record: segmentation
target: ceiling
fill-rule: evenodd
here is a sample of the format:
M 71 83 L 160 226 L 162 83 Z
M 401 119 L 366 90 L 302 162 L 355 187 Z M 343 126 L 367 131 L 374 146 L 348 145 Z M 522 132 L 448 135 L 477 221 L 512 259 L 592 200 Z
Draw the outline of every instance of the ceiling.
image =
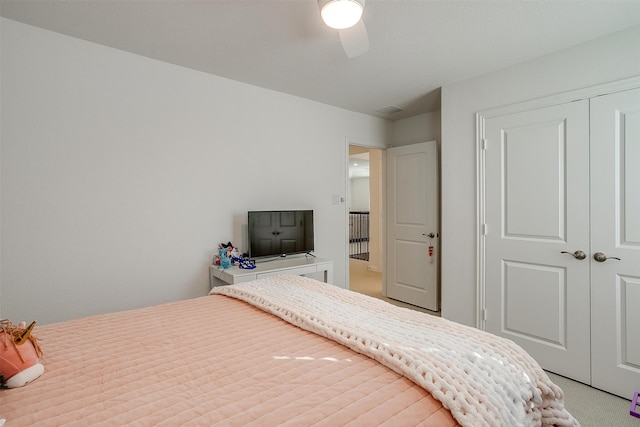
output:
M 320 20 L 317 0 L 0 0 L 0 16 L 90 41 L 212 74 L 390 120 L 396 120 L 440 109 L 440 86 L 515 64 L 640 24 L 640 1 L 518 0 L 507 1 L 367 0 L 363 17 L 368 32 L 371 48 L 366 54 L 348 59 L 341 46 L 338 32 L 325 26 Z M 390 106 L 400 107 L 401 112 L 389 113 L 378 111 Z

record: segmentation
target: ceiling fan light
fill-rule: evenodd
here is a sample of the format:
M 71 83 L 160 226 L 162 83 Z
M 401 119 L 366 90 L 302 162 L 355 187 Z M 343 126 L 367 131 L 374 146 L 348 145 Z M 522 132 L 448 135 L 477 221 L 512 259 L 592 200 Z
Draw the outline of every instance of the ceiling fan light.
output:
M 335 29 L 345 29 L 354 26 L 361 18 L 363 11 L 363 6 L 358 0 L 331 0 L 322 7 L 321 12 L 321 16 L 326 25 Z

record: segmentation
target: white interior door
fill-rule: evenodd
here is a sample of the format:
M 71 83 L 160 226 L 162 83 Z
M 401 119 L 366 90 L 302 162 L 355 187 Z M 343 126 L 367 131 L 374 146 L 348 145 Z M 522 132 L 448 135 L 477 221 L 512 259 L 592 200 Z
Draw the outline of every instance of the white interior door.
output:
M 431 310 L 435 311 L 439 310 L 439 184 L 437 143 L 434 141 L 387 149 L 387 235 L 386 288 L 388 297 Z
M 630 399 L 634 391 L 640 390 L 640 88 L 595 98 L 591 102 L 591 225 L 592 251 L 591 258 L 592 316 L 591 320 L 592 340 L 592 385 L 596 387 Z M 612 258 L 597 262 L 592 255 L 598 252 Z
M 486 330 L 514 341 L 523 347 L 546 369 L 590 384 L 590 356 L 589 221 L 589 108 L 588 99 L 546 108 L 489 118 L 485 122 L 485 302 Z

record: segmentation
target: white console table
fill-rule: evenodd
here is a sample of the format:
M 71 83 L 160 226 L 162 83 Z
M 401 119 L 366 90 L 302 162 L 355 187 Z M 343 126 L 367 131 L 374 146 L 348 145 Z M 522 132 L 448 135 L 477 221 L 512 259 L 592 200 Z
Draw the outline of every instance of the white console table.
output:
M 216 286 L 245 282 L 279 274 L 285 274 L 304 275 L 319 272 L 324 272 L 324 283 L 331 283 L 333 280 L 333 261 L 314 257 L 293 257 L 289 258 L 276 259 L 271 261 L 256 262 L 256 268 L 252 269 L 241 269 L 236 266 L 225 269 L 221 269 L 216 265 L 210 265 L 210 284 L 212 288 Z

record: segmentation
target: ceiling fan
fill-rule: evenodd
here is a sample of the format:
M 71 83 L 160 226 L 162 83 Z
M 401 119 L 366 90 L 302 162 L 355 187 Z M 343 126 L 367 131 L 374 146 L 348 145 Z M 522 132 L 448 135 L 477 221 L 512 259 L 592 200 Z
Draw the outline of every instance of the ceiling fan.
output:
M 347 57 L 353 58 L 363 54 L 369 50 L 369 43 L 367 31 L 362 18 L 365 0 L 318 0 L 321 16 L 326 25 L 330 27 L 338 30 L 341 42 Z

